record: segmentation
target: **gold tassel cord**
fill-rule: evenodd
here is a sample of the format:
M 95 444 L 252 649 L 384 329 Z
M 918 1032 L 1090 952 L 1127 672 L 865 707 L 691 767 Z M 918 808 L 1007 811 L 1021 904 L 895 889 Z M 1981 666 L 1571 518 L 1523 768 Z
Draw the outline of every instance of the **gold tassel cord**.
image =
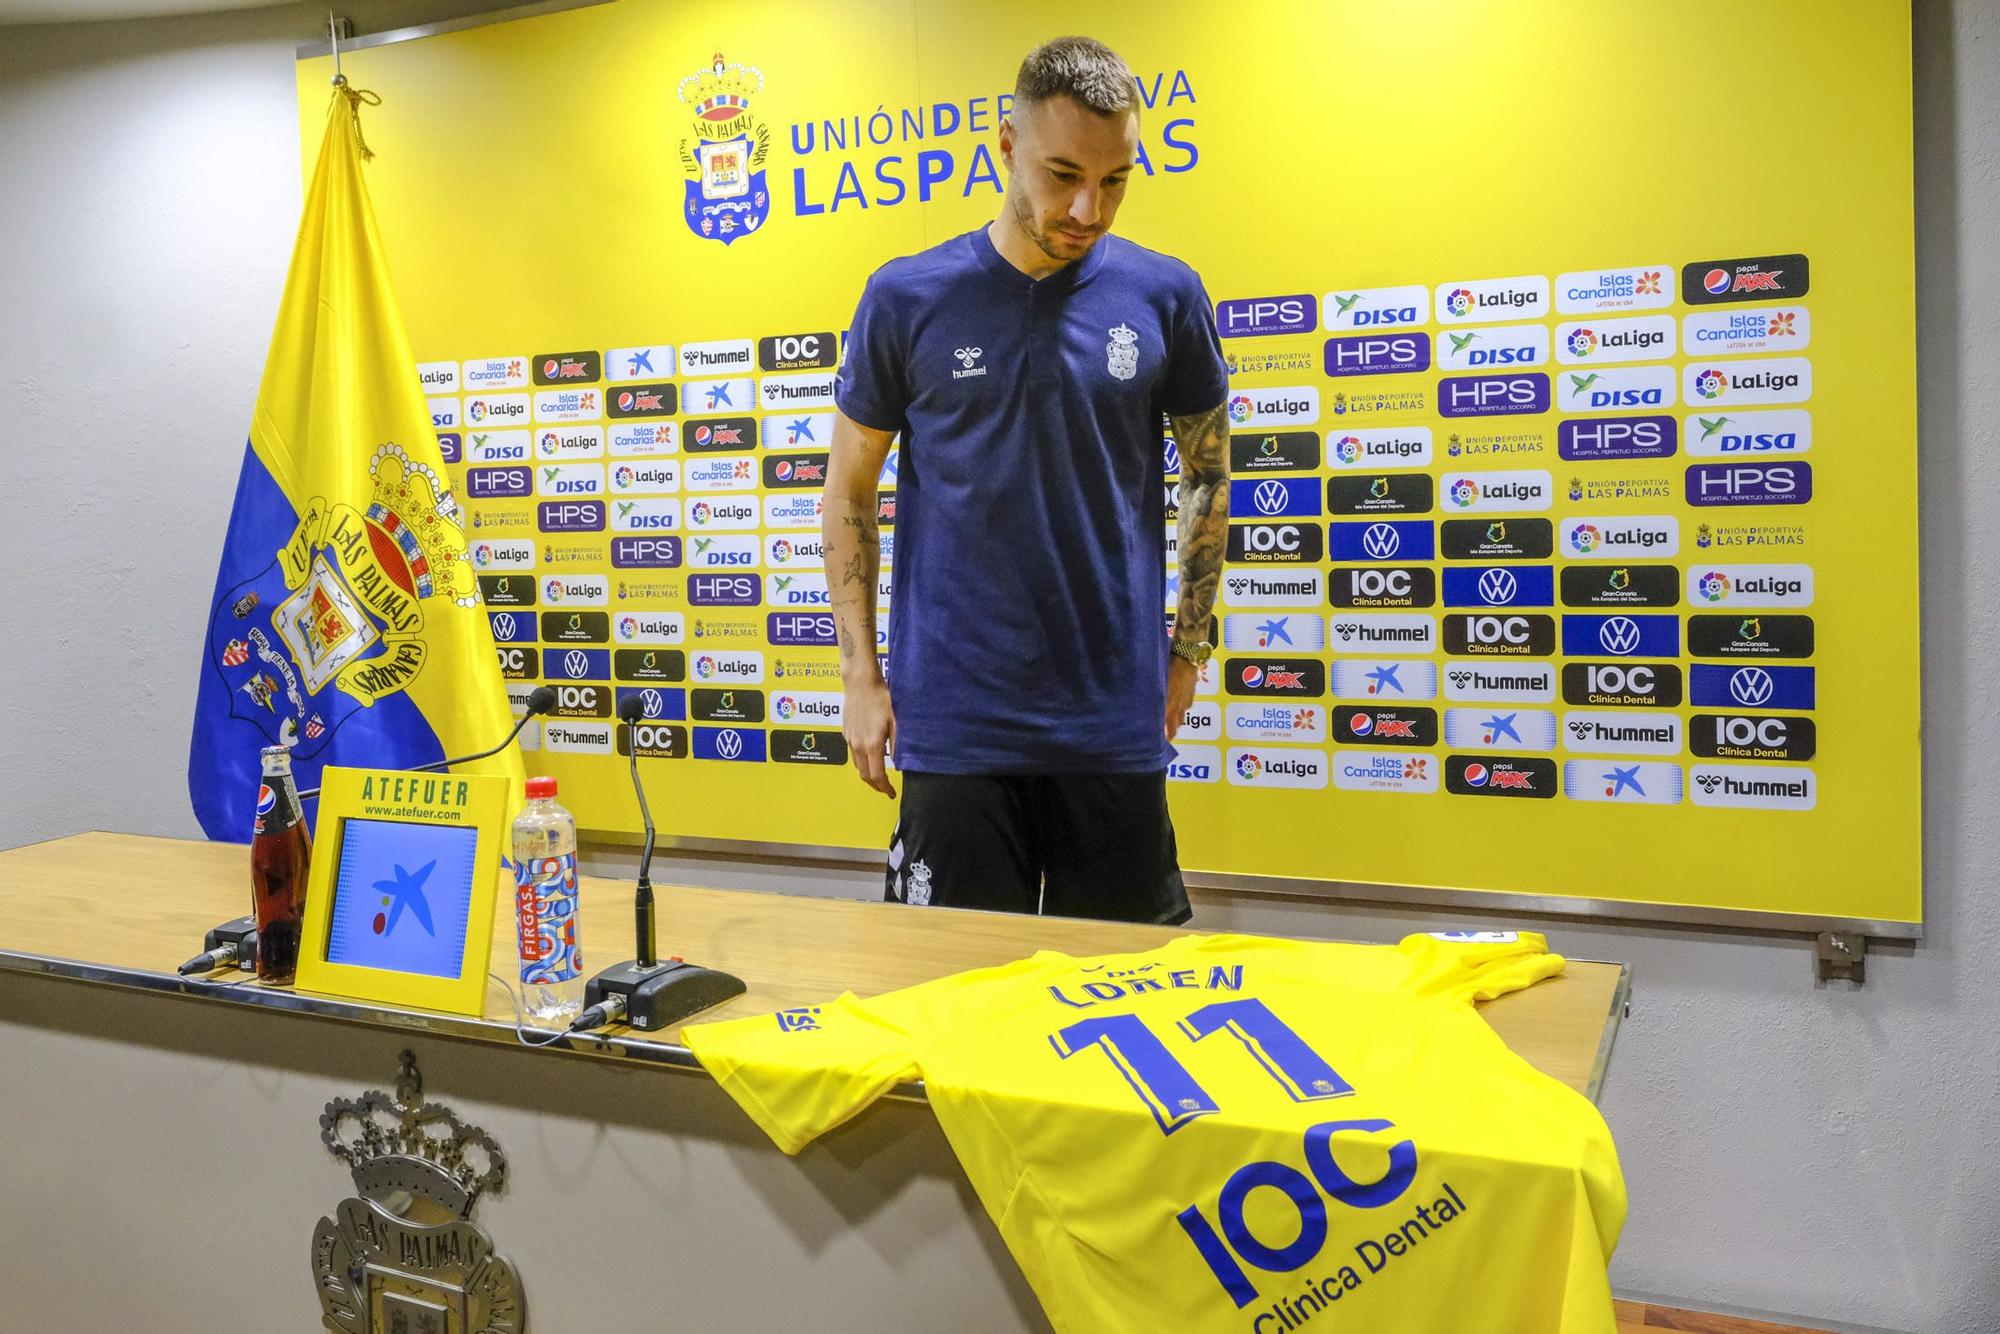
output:
M 350 114 L 353 119 L 356 140 L 362 160 L 369 161 L 375 156 L 366 143 L 361 129 L 360 110 L 363 105 L 380 106 L 382 99 L 372 91 L 356 89 L 343 82 L 337 87 L 337 93 L 347 100 Z

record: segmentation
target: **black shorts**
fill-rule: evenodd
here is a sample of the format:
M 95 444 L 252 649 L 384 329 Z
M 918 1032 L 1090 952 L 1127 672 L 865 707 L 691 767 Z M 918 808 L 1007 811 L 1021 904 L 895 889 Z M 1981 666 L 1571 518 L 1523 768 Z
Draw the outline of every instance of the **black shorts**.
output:
M 1163 924 L 1186 923 L 1191 913 L 1177 861 L 1177 850 L 1167 804 L 1164 773 L 976 776 L 904 772 L 900 817 L 888 855 L 885 899 L 902 903 Z

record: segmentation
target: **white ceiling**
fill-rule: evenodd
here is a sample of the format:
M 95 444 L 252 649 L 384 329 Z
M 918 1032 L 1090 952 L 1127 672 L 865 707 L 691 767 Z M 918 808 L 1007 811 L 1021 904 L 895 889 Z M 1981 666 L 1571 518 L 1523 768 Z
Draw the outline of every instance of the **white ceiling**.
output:
M 59 23 L 198 13 L 269 6 L 274 0 L 0 0 L 0 25 Z

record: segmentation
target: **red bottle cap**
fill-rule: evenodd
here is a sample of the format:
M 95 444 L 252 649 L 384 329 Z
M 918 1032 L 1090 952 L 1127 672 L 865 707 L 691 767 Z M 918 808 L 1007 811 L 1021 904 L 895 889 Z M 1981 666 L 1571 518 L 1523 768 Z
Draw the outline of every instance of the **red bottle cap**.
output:
M 557 793 L 557 781 L 554 777 L 541 776 L 530 778 L 526 781 L 526 796 L 531 799 L 556 797 Z

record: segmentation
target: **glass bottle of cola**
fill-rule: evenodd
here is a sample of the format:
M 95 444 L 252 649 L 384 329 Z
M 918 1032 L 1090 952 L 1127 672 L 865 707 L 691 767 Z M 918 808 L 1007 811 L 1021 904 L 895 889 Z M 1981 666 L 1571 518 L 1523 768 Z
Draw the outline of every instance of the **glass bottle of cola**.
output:
M 289 747 L 278 745 L 262 749 L 262 781 L 258 792 L 251 855 L 254 912 L 258 933 L 256 969 L 260 982 L 289 984 L 295 976 L 303 919 L 310 854 L 310 839 L 291 769 Z

